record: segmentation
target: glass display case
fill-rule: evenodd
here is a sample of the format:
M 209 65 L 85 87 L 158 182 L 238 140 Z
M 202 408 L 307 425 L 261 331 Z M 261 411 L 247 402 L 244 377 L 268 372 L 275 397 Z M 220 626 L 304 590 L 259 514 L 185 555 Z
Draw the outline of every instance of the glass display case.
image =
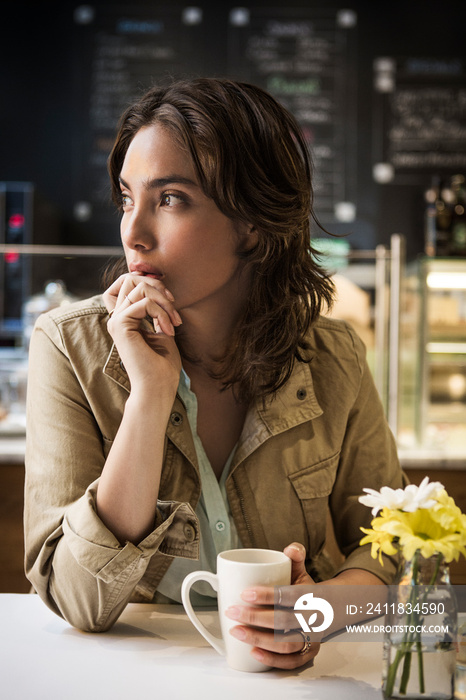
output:
M 398 442 L 402 450 L 415 451 L 445 459 L 456 459 L 466 461 L 466 259 L 454 258 L 422 258 L 408 268 L 404 280 L 400 322 L 400 381 Z
M 122 256 L 122 249 L 118 247 L 96 247 L 37 245 L 0 245 L 0 438 L 25 437 L 25 410 L 29 339 L 35 321 L 40 314 L 52 308 L 68 304 L 75 300 L 87 298 L 103 291 L 103 273 L 108 264 Z M 12 304 L 8 301 L 15 294 L 25 302 L 21 304 Z M 20 443 L 17 450 L 25 451 Z
M 398 417 L 399 345 L 399 322 L 401 283 L 404 266 L 405 247 L 403 237 L 395 233 L 390 239 L 390 246 L 378 245 L 375 249 L 361 250 L 351 250 L 348 243 L 343 239 L 326 240 L 318 241 L 318 248 L 323 249 L 324 257 L 320 256 L 320 261 L 332 277 L 335 284 L 336 295 L 334 304 L 328 315 L 348 321 L 364 341 L 367 352 L 367 359 L 383 404 L 390 425 L 394 433 L 397 433 Z

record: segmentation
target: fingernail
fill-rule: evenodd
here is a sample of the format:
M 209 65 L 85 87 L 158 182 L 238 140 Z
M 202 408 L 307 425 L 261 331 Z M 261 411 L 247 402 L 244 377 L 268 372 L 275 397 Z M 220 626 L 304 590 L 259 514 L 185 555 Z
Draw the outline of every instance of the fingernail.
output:
M 239 608 L 235 606 L 231 606 L 225 610 L 225 615 L 231 619 L 238 620 L 240 619 L 240 610 Z
M 175 300 L 174 296 L 173 295 L 166 287 L 164 291 L 166 296 L 170 301 L 174 302 Z
M 241 627 L 234 627 L 229 630 L 231 635 L 240 640 L 244 640 L 246 637 L 246 631 Z
M 174 314 L 175 320 L 177 321 L 178 325 L 180 325 L 182 324 L 182 320 L 178 312 L 175 309 Z
M 257 597 L 257 594 L 255 590 L 251 589 L 245 589 L 241 594 L 242 599 L 248 602 L 252 602 L 256 601 Z
M 304 551 L 305 553 L 305 549 L 302 545 L 298 545 L 292 544 L 287 547 L 293 549 L 298 552 L 302 554 Z

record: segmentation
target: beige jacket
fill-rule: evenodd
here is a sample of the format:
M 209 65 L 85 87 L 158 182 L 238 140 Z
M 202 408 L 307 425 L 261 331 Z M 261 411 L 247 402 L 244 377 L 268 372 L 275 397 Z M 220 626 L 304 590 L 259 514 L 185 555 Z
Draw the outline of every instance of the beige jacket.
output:
M 96 515 L 95 498 L 99 476 L 122 417 L 123 408 L 130 391 L 129 380 L 106 328 L 108 315 L 100 296 L 54 311 L 38 319 L 30 347 L 25 505 L 26 573 L 38 594 L 56 612 L 80 629 L 100 631 L 110 628 L 129 601 L 152 601 L 159 582 L 175 556 L 198 558 L 199 532 L 195 511 L 201 488 L 195 450 L 184 406 L 177 396 L 166 432 L 165 457 L 154 531 L 136 546 L 130 542 L 122 546 Z M 309 333 L 311 363 L 297 363 L 291 377 L 273 400 L 259 401 L 248 412 L 226 485 L 232 515 L 243 546 L 282 549 L 294 540 L 304 544 L 308 554 L 308 569 L 316 575 L 321 566 L 326 535 L 326 515 L 329 506 L 337 540 L 346 560 L 341 568 L 363 568 L 390 582 L 395 568 L 388 558 L 383 568 L 371 557 L 369 547 L 359 548 L 360 525 L 369 526 L 371 511 L 357 502 L 363 487 L 402 486 L 402 478 L 395 446 L 365 359 L 363 344 L 349 326 L 342 322 L 321 318 Z

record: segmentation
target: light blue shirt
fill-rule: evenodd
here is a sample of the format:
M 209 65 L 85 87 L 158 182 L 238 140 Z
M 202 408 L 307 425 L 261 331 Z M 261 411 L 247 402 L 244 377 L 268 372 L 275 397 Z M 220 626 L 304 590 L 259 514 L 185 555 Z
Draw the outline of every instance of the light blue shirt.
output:
M 196 395 L 191 391 L 189 378 L 182 369 L 178 389 L 178 393 L 186 408 L 188 419 L 192 433 L 199 467 L 201 482 L 201 496 L 195 511 L 199 521 L 201 537 L 200 542 L 200 556 L 199 561 L 176 557 L 158 587 L 157 592 L 173 601 L 181 603 L 181 584 L 186 575 L 192 571 L 207 570 L 216 573 L 216 558 L 221 551 L 242 547 L 229 507 L 225 485 L 236 446 L 232 450 L 225 464 L 220 480 L 218 481 L 197 432 L 197 421 L 198 407 Z M 193 605 L 214 605 L 216 600 L 216 593 L 208 583 L 200 581 L 194 584 L 191 589 L 191 601 Z

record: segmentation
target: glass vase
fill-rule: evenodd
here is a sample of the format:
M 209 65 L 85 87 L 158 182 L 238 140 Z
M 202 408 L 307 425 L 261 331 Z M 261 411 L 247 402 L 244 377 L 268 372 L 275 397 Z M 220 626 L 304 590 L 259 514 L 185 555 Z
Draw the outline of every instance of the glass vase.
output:
M 414 698 L 446 700 L 454 697 L 457 624 L 457 607 L 455 594 L 450 582 L 449 568 L 439 553 L 428 559 L 423 558 L 418 550 L 411 561 L 402 561 L 397 578 L 389 588 L 387 612 L 385 623 L 383 674 L 383 697 L 387 699 L 396 698 Z

